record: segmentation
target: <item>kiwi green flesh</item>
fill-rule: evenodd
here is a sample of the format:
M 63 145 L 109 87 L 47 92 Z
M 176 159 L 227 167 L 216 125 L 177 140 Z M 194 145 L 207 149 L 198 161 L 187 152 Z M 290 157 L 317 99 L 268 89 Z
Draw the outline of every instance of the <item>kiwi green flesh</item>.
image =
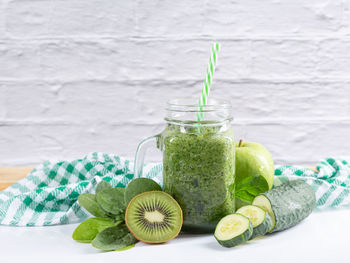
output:
M 182 225 L 182 210 L 176 201 L 167 193 L 159 191 L 152 191 L 150 192 L 146 192 L 136 196 L 130 201 L 126 211 L 125 220 L 130 231 L 138 240 L 149 243 L 163 243 L 177 236 L 181 229 Z

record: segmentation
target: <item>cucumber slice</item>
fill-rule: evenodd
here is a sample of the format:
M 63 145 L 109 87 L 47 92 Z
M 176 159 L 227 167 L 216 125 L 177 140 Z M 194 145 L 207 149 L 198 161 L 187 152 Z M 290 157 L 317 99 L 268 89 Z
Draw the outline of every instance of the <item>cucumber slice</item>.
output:
M 225 247 L 233 247 L 243 243 L 249 240 L 252 235 L 253 231 L 252 224 L 248 218 L 240 214 L 232 214 L 226 216 L 220 220 L 215 229 L 214 236 L 221 245 Z
M 260 207 L 267 212 L 270 217 L 272 220 L 272 225 L 268 231 L 269 232 L 270 232 L 274 229 L 275 225 L 275 216 L 272 210 L 271 204 L 269 200 L 269 199 L 265 198 L 267 197 L 263 195 L 258 195 L 253 201 L 253 205 Z
M 253 239 L 258 236 L 262 236 L 264 235 L 272 228 L 273 224 L 272 220 L 268 213 L 263 209 L 259 207 L 252 205 L 248 205 L 242 207 L 236 211 L 236 213 L 241 214 L 247 217 L 252 223 L 253 229 L 253 233 L 251 237 L 251 239 Z
M 269 232 L 275 232 L 287 229 L 297 224 L 311 214 L 316 204 L 316 199 L 314 191 L 305 181 L 296 180 L 288 182 L 276 187 L 271 190 L 259 195 L 253 200 L 253 204 L 266 210 L 269 214 L 274 222 L 273 227 Z

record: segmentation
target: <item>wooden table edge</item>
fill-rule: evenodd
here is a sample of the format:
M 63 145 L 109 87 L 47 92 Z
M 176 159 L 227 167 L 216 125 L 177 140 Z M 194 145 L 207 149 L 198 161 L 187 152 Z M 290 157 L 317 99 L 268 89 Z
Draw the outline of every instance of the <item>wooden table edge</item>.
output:
M 9 186 L 18 181 L 24 178 L 30 171 L 34 169 L 34 167 L 0 167 L 0 191 L 1 191 L 5 189 Z

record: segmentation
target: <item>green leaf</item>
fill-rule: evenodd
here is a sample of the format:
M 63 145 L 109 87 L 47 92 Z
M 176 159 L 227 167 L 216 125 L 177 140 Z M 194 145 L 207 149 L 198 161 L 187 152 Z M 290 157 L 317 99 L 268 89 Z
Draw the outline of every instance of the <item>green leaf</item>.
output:
M 118 249 L 115 249 L 115 251 L 124 251 L 132 248 L 136 245 L 134 244 Z
M 237 183 L 235 187 L 235 197 L 239 199 L 244 202 L 248 202 L 251 203 L 256 196 L 261 193 L 268 191 L 268 184 L 266 180 L 263 176 L 259 175 L 255 175 L 257 176 L 250 176 Z
M 108 189 L 113 187 L 107 182 L 103 180 L 96 186 L 96 194 L 104 189 Z
M 79 204 L 84 208 L 91 214 L 97 217 L 107 217 L 107 216 L 101 208 L 97 202 L 96 197 L 94 194 L 86 193 L 79 195 L 78 200 Z
M 117 215 L 114 215 L 113 219 L 116 221 L 124 221 L 125 219 L 125 211 L 123 211 L 123 212 Z
M 95 238 L 97 234 L 107 228 L 121 223 L 122 221 L 115 223 L 111 220 L 107 218 L 101 218 L 95 217 L 97 218 L 90 218 L 81 223 L 74 231 L 72 235 L 72 238 L 78 242 L 89 243 Z
M 159 184 L 158 184 L 154 181 L 152 179 L 144 178 L 138 178 L 133 180 L 128 184 L 128 185 L 125 191 L 125 198 L 126 204 L 128 204 L 132 198 L 139 194 L 150 191 L 160 191 L 162 190 Z
M 124 213 L 126 207 L 124 199 L 124 195 L 125 189 L 123 188 L 106 188 L 98 192 L 96 196 L 97 202 L 101 207 L 104 211 L 113 215 L 118 215 Z
M 92 246 L 99 249 L 103 250 L 108 251 L 125 248 L 134 244 L 137 242 L 136 238 L 131 234 L 125 225 L 126 224 L 120 224 L 120 225 L 107 228 L 100 232 L 95 238 L 92 242 Z

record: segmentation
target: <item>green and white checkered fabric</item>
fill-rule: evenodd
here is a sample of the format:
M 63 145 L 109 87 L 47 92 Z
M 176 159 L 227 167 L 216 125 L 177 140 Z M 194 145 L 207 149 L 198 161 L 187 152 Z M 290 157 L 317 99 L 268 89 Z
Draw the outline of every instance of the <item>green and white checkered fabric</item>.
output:
M 28 176 L 9 187 L 5 190 L 0 192 L 0 224 L 6 225 L 29 226 L 40 226 L 73 223 L 78 222 L 88 217 L 88 213 L 80 207 L 77 201 L 78 196 L 82 193 L 93 192 L 97 184 L 102 180 L 108 181 L 113 187 L 125 187 L 133 178 L 133 164 L 126 160 L 115 155 L 111 155 L 100 153 L 92 153 L 84 158 L 71 161 L 64 161 L 56 163 L 45 162 L 30 172 Z M 162 170 L 160 165 L 149 164 L 144 166 L 144 176 L 153 179 L 161 184 Z
M 85 210 L 78 205 L 77 198 L 82 193 L 93 192 L 97 184 L 102 180 L 110 182 L 112 186 L 125 187 L 133 178 L 133 164 L 127 160 L 114 155 L 99 153 L 92 153 L 84 158 L 71 161 L 64 161 L 56 163 L 46 162 L 36 168 L 26 177 L 0 193 L 0 224 L 22 226 L 38 226 L 73 223 L 81 221 L 89 216 Z M 316 173 L 311 170 L 294 166 L 281 166 L 276 169 L 275 183 L 276 185 L 289 180 L 302 179 L 311 185 L 316 193 L 318 208 L 346 206 L 350 204 L 350 162 L 344 159 L 329 158 L 321 161 L 317 167 L 320 172 Z M 162 185 L 162 164 L 146 164 L 144 168 L 144 177 L 150 178 Z
M 298 166 L 280 166 L 275 170 L 274 185 L 278 185 L 284 182 L 292 180 L 303 180 L 311 186 L 315 192 L 317 201 L 316 206 L 320 209 L 331 207 L 341 207 L 350 206 L 350 158 L 327 158 L 320 161 L 317 166 L 318 172 Z

